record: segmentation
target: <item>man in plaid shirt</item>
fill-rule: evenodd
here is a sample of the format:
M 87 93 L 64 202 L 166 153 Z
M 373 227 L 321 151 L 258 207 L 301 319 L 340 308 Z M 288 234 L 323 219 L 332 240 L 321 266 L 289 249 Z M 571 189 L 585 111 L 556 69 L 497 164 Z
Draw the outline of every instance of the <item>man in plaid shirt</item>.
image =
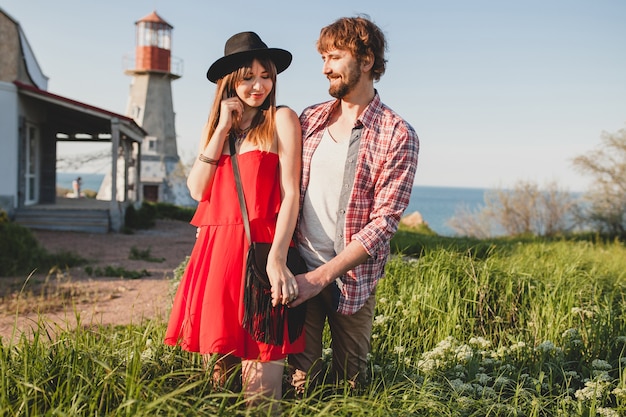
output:
M 300 202 L 301 209 L 296 236 L 299 249 L 307 264 L 309 272 L 296 276 L 299 296 L 289 304 L 295 306 L 307 300 L 306 347 L 305 352 L 288 356 L 295 392 L 303 392 L 307 374 L 315 379 L 320 371 L 322 352 L 322 333 L 327 319 L 331 330 L 334 376 L 352 383 L 363 382 L 367 376 L 367 356 L 369 352 L 377 282 L 382 277 L 390 251 L 389 242 L 409 201 L 418 160 L 419 141 L 414 129 L 381 101 L 374 84 L 384 74 L 386 41 L 382 31 L 366 17 L 340 18 L 320 31 L 317 47 L 323 59 L 323 72 L 330 82 L 329 94 L 336 99 L 304 109 L 301 118 L 303 137 L 302 181 Z

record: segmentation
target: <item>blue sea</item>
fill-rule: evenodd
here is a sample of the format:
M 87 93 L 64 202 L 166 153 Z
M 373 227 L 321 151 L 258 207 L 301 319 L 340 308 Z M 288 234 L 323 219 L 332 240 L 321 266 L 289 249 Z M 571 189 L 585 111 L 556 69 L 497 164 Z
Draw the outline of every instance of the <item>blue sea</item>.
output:
M 82 190 L 90 190 L 98 192 L 103 179 L 105 175 L 98 173 L 71 173 L 57 172 L 56 183 L 57 187 L 60 187 L 71 190 L 73 180 L 80 176 L 82 184 Z
M 445 224 L 453 216 L 459 207 L 464 206 L 473 211 L 484 204 L 483 197 L 486 189 L 425 186 L 414 186 L 410 202 L 404 214 L 408 214 L 418 211 L 433 231 L 443 236 L 454 236 L 454 231 Z M 91 173 L 63 173 L 57 172 L 57 186 L 69 189 L 72 187 L 72 182 L 76 177 L 82 176 L 82 190 L 92 190 L 97 192 L 105 174 Z
M 442 236 L 454 236 L 454 231 L 446 225 L 447 221 L 455 215 L 457 209 L 464 207 L 473 212 L 484 205 L 484 195 L 487 189 L 479 188 L 446 187 L 424 186 L 414 186 L 412 192 L 409 204 L 405 212 L 405 215 L 418 211 L 433 231 Z

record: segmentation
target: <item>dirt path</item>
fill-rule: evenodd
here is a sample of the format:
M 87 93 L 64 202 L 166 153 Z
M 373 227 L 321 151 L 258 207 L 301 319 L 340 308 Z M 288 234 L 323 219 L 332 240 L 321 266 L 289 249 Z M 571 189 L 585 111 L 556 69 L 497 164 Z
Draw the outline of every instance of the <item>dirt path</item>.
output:
M 82 325 L 99 324 L 120 324 L 141 323 L 144 319 L 162 318 L 166 319 L 172 296 L 171 280 L 175 268 L 190 254 L 195 238 L 195 228 L 186 222 L 169 220 L 158 220 L 155 228 L 141 231 L 131 235 L 109 233 L 104 235 L 74 232 L 33 231 L 38 241 L 50 252 L 69 251 L 88 259 L 92 268 L 111 266 L 123 268 L 129 271 L 148 271 L 150 276 L 137 279 L 90 277 L 82 266 L 51 273 L 35 273 L 24 287 L 25 277 L 0 278 L 4 305 L 0 313 L 0 336 L 8 340 L 23 332 L 30 333 L 41 321 L 52 330 L 56 328 L 66 329 L 75 326 L 79 316 Z M 128 259 L 133 247 L 142 252 L 149 249 L 150 257 L 164 260 L 160 262 Z M 29 294 L 43 285 L 47 289 L 47 295 Z M 27 288 L 19 297 L 21 287 Z M 45 313 L 37 313 L 38 309 L 44 309 Z M 57 297 L 57 306 L 53 307 Z

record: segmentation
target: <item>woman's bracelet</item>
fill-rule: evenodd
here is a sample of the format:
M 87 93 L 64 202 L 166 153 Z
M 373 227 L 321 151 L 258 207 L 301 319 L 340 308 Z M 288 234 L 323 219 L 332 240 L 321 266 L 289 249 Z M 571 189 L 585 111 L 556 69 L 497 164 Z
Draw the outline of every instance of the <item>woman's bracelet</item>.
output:
M 219 160 L 213 159 L 206 156 L 202 154 L 200 154 L 198 158 L 200 161 L 211 165 L 218 165 Z

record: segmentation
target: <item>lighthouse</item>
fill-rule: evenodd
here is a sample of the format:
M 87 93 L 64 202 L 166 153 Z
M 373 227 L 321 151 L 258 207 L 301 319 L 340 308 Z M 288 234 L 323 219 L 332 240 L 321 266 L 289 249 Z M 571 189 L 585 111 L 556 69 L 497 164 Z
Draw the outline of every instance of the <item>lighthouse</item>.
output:
M 195 205 L 187 189 L 185 168 L 178 155 L 171 82 L 181 77 L 182 69 L 182 61 L 173 58 L 171 54 L 173 26 L 154 12 L 135 22 L 136 30 L 134 67 L 131 59 L 130 68 L 126 68 L 125 73 L 132 77 L 126 111 L 126 115 L 134 119 L 148 134 L 142 143 L 134 168 L 141 171 L 141 185 L 128 184 L 129 193 L 135 192 L 138 201 L 165 202 L 183 206 Z M 105 177 L 97 198 L 111 198 L 100 194 L 106 192 L 106 184 L 111 175 Z

